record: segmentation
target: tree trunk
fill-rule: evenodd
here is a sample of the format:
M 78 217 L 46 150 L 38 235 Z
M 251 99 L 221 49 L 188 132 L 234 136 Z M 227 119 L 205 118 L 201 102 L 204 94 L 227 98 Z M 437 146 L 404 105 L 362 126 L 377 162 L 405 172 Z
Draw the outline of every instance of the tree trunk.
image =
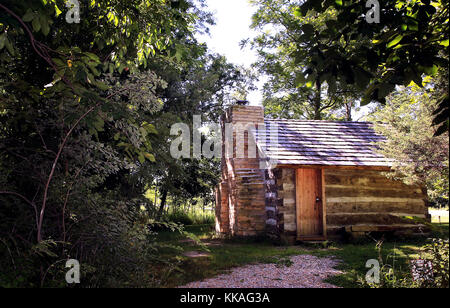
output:
M 346 102 L 345 107 L 346 105 L 346 120 L 348 121 L 352 121 L 352 102 L 350 101 L 351 102 Z
M 164 209 L 166 202 L 168 193 L 167 189 L 163 189 L 161 193 L 161 201 L 160 206 L 158 212 L 158 219 L 159 221 L 162 217 L 164 210 Z
M 316 96 L 314 102 L 314 120 L 322 120 L 321 109 L 321 83 L 318 79 L 316 82 Z

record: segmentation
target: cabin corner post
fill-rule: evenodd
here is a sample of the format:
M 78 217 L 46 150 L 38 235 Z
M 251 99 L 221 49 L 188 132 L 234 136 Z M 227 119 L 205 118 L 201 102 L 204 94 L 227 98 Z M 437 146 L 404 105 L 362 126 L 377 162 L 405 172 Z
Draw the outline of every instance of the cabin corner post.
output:
M 227 236 L 231 233 L 230 226 L 230 209 L 229 205 L 230 201 L 231 184 L 230 177 L 229 177 L 231 169 L 226 157 L 226 155 L 222 155 L 221 162 L 221 180 L 216 188 L 215 193 L 215 229 L 217 234 L 221 236 Z M 222 153 L 225 153 L 226 149 L 226 143 L 225 126 L 228 121 L 229 123 L 229 115 L 225 113 L 225 114 L 221 116 L 220 121 L 221 128 L 222 134 Z
M 280 214 L 278 210 L 278 192 L 275 174 L 273 169 L 269 169 L 265 171 L 265 196 L 266 216 L 266 236 L 270 239 L 274 240 L 278 240 L 282 231 L 280 229 Z
M 228 203 L 229 197 L 227 183 L 223 182 L 217 186 L 215 193 L 216 204 L 215 211 L 215 225 L 216 233 L 223 236 L 228 235 L 230 231 L 229 226 L 230 228 L 229 221 L 229 210 Z
M 322 209 L 323 229 L 323 235 L 325 240 L 327 240 L 328 236 L 327 233 L 327 211 L 326 192 L 325 173 L 325 169 L 323 168 L 321 168 L 321 179 L 322 199 Z

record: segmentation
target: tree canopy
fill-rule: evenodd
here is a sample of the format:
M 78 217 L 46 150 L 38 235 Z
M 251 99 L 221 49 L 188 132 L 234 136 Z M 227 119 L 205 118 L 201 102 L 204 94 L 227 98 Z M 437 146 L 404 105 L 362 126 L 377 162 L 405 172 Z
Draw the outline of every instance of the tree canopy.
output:
M 275 36 L 264 35 L 255 42 L 276 52 L 284 51 L 290 60 L 289 65 L 280 64 L 271 66 L 269 75 L 281 68 L 295 68 L 295 73 L 291 75 L 291 80 L 295 80 L 294 86 L 301 89 L 305 84 L 307 88 L 315 87 L 317 91 L 321 83 L 326 82 L 330 94 L 338 92 L 340 87 L 355 86 L 362 99 L 363 105 L 373 101 L 384 103 L 386 96 L 393 92 L 398 85 L 408 86 L 413 82 L 422 88 L 423 76 L 434 76 L 440 68 L 448 69 L 448 47 L 449 41 L 448 32 L 448 1 L 444 0 L 384 1 L 380 2 L 380 23 L 370 23 L 365 19 L 369 11 L 364 1 L 307 0 L 303 1 L 262 0 L 253 2 L 259 9 L 254 18 L 254 25 L 261 28 L 268 24 L 275 25 Z M 440 125 L 437 135 L 448 131 L 448 92 L 443 94 L 435 111 L 435 119 L 433 124 Z M 277 56 L 262 54 L 267 57 L 266 66 L 271 65 L 271 59 L 279 60 Z
M 375 123 L 375 127 L 378 132 L 387 138 L 386 142 L 380 145 L 380 153 L 395 160 L 394 172 L 388 176 L 403 180 L 408 185 L 420 185 L 427 188 L 431 202 L 440 206 L 445 206 L 448 202 L 449 170 L 449 151 L 448 132 L 435 138 L 436 130 L 432 125 L 433 121 L 433 114 L 440 96 L 441 89 L 435 86 L 440 82 L 426 77 L 423 90 L 417 86 L 405 87 L 387 97 L 386 105 L 378 107 L 368 118 Z M 448 75 L 439 77 L 448 79 Z
M 319 120 L 330 116 L 330 113 L 343 107 L 356 107 L 355 103 L 361 95 L 355 85 L 347 80 L 338 80 L 334 71 L 340 68 L 332 68 L 329 64 L 331 53 L 320 50 L 319 45 L 326 45 L 326 41 L 314 35 L 316 32 L 320 32 L 326 29 L 328 23 L 336 18 L 336 10 L 331 9 L 321 14 L 311 13 L 304 17 L 300 16 L 297 11 L 299 4 L 293 1 L 273 0 L 252 1 L 259 8 L 253 17 L 252 27 L 260 31 L 260 35 L 252 41 L 252 47 L 256 49 L 261 59 L 254 65 L 269 78 L 264 87 L 265 105 L 269 112 L 277 110 L 282 113 L 277 116 L 300 118 L 306 118 Z M 340 49 L 349 51 L 367 43 L 363 40 L 350 43 L 338 42 Z M 346 116 L 346 120 L 351 120 L 351 111 Z

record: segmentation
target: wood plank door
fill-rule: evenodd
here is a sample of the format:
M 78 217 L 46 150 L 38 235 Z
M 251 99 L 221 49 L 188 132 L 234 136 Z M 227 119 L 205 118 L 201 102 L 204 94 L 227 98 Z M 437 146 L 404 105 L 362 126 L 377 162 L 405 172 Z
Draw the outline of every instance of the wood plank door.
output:
M 323 192 L 322 183 L 323 174 L 321 169 L 297 169 L 296 174 L 296 192 L 297 226 L 297 236 L 299 240 L 317 240 L 324 239 L 325 235 L 324 228 L 324 210 L 323 212 L 324 205 L 323 201 L 324 196 Z

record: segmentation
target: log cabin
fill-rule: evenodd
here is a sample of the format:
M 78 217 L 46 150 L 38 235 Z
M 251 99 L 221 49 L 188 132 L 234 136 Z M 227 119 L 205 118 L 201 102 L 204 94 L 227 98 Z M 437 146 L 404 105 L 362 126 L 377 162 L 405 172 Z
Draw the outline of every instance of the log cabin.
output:
M 423 187 L 406 185 L 402 182 L 390 179 L 387 175 L 391 169 L 393 161 L 376 152 L 377 144 L 385 139 L 376 133 L 371 123 L 358 122 L 307 121 L 264 118 L 264 108 L 255 106 L 231 106 L 221 118 L 222 140 L 221 182 L 216 190 L 216 230 L 220 235 L 233 237 L 266 236 L 273 238 L 285 237 L 292 241 L 319 241 L 344 236 L 358 236 L 375 232 L 406 233 L 406 234 L 423 232 L 425 226 L 419 222 L 427 219 L 427 194 Z M 246 127 L 241 131 L 235 127 Z

